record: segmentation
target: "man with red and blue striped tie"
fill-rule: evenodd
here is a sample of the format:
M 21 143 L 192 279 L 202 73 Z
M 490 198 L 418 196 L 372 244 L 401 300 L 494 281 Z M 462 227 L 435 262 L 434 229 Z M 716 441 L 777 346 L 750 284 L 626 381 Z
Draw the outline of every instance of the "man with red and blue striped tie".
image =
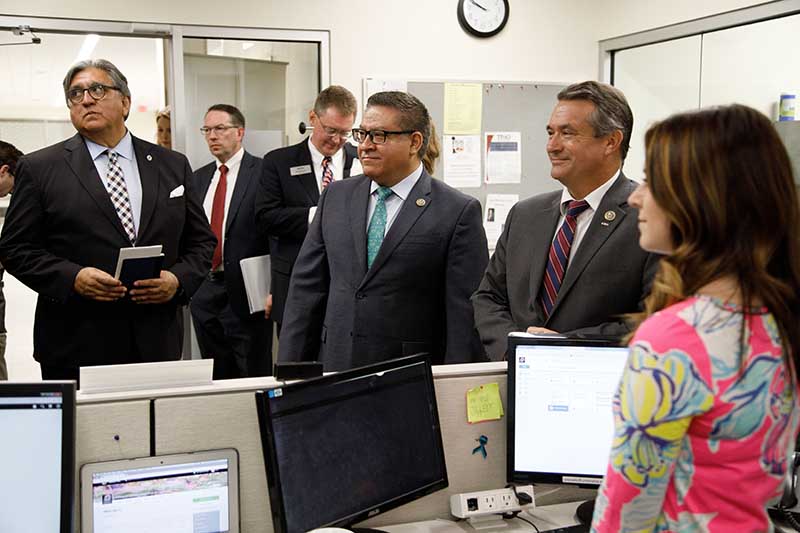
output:
M 638 311 L 649 289 L 660 258 L 641 250 L 638 244 L 637 211 L 627 205 L 627 198 L 636 185 L 621 172 L 628 149 L 633 123 L 632 113 L 622 92 L 608 85 L 590 81 L 569 86 L 558 94 L 558 101 L 547 125 L 548 141 L 546 149 L 551 163 L 551 176 L 562 184 L 562 190 L 540 195 L 521 201 L 510 211 L 502 233 L 479 288 L 472 298 L 476 325 L 489 358 L 501 361 L 506 355 L 508 333 L 516 331 L 621 337 L 630 331 L 623 315 Z

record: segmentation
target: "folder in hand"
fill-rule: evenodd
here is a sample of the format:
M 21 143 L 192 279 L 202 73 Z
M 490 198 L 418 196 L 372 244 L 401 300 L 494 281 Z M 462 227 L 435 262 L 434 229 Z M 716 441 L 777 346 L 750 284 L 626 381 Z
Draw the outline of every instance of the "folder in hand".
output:
M 264 255 L 241 259 L 240 264 L 244 284 L 247 296 L 250 312 L 264 311 L 266 298 L 270 292 L 270 255 Z
M 139 280 L 159 278 L 163 264 L 164 256 L 161 245 L 154 246 L 121 248 L 120 250 L 116 269 L 115 278 L 120 280 L 128 289 L 132 288 L 134 282 Z

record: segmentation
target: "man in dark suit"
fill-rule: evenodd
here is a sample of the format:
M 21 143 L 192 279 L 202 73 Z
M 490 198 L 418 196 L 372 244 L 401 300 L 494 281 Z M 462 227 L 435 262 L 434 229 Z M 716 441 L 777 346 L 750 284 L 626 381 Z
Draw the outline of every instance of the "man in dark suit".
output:
M 292 270 L 314 214 L 321 192 L 332 182 L 360 173 L 355 147 L 347 142 L 356 116 L 356 100 L 348 90 L 339 86 L 330 86 L 317 96 L 313 109 L 309 113 L 309 120 L 313 130 L 308 138 L 295 145 L 271 151 L 264 158 L 263 171 L 256 203 L 256 221 L 260 231 L 267 234 L 270 242 L 272 291 L 271 314 L 280 332 Z
M 196 191 L 217 239 L 217 246 L 213 255 L 211 271 L 192 299 L 190 306 L 197 339 L 203 358 L 214 358 L 214 379 L 271 375 L 271 359 L 272 323 L 261 313 L 251 314 L 240 265 L 241 259 L 269 254 L 268 242 L 257 234 L 255 223 L 254 201 L 261 170 L 261 159 L 253 156 L 243 149 L 242 142 L 245 132 L 245 118 L 237 107 L 218 103 L 208 109 L 201 129 L 215 161 L 195 171 Z
M 334 183 L 322 194 L 318 209 L 296 263 L 291 282 L 279 350 L 280 361 L 321 359 L 326 370 L 341 370 L 421 352 L 428 352 L 435 364 L 483 360 L 483 352 L 474 327 L 469 297 L 477 287 L 488 259 L 487 244 L 481 221 L 480 202 L 434 179 L 424 171 L 420 158 L 425 154 L 430 134 L 430 118 L 426 108 L 417 98 L 403 92 L 384 92 L 371 95 L 360 128 L 354 130 L 365 175 Z
M 507 334 L 516 330 L 534 333 L 592 334 L 621 337 L 630 330 L 622 315 L 638 311 L 648 291 L 657 266 L 658 258 L 641 250 L 638 244 L 637 211 L 627 205 L 627 197 L 636 185 L 624 176 L 621 169 L 628 149 L 633 123 L 632 113 L 623 94 L 611 86 L 591 81 L 572 85 L 561 91 L 547 127 L 548 136 L 547 151 L 552 164 L 551 175 L 563 185 L 563 190 L 544 194 L 521 201 L 510 211 L 496 249 L 478 290 L 472 297 L 477 327 L 490 360 L 502 360 L 507 352 Z
M 15 188 L 0 239 L 0 260 L 8 271 L 39 294 L 34 323 L 34 358 L 41 363 L 43 379 L 77 379 L 79 366 L 179 359 L 182 351 L 183 327 L 180 305 L 187 303 L 208 272 L 215 240 L 193 191 L 191 170 L 185 157 L 132 136 L 125 125 L 131 102 L 126 78 L 113 64 L 104 60 L 82 61 L 71 68 L 64 79 L 64 89 L 71 120 L 78 132 L 74 137 L 21 158 L 17 170 Z M 137 281 L 130 290 L 113 277 L 120 247 L 162 245 L 164 256 L 160 277 Z

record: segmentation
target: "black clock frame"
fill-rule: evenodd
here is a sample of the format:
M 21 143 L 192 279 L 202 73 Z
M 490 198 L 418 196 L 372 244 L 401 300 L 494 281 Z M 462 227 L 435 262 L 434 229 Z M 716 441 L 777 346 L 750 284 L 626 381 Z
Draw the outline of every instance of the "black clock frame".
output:
M 494 36 L 504 29 L 508 21 L 510 11 L 509 0 L 503 0 L 505 7 L 505 15 L 499 26 L 494 30 L 490 32 L 482 32 L 470 26 L 463 13 L 463 7 L 464 3 L 470 0 L 458 0 L 457 9 L 457 15 L 458 21 L 463 30 L 476 37 L 482 38 L 486 38 Z

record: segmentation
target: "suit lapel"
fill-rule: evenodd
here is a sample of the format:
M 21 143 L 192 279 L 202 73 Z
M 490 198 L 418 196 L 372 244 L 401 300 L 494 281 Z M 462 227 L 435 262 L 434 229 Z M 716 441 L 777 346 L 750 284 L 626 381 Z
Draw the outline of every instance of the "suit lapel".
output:
M 345 155 L 345 163 L 343 171 L 343 179 L 349 178 L 351 174 L 351 170 L 354 160 L 357 159 L 357 149 L 350 144 L 346 143 L 343 148 Z
M 578 278 L 601 247 L 610 236 L 621 224 L 626 215 L 627 198 L 630 192 L 625 186 L 628 182 L 622 173 L 603 198 L 595 213 L 575 255 L 570 262 L 559 290 L 558 297 L 550 316 L 552 317 Z
M 541 290 L 542 282 L 550 250 L 560 216 L 560 204 L 561 192 L 553 193 L 552 202 L 541 214 L 535 228 L 531 228 L 531 236 L 532 244 L 530 248 L 533 252 L 530 261 L 531 266 L 530 279 L 531 308 L 535 308 L 535 302 Z M 537 228 L 541 226 L 541 232 Z
M 387 232 L 372 266 L 362 281 L 361 286 L 365 285 L 375 274 L 387 260 L 425 210 L 432 204 L 431 193 L 431 177 L 424 171 L 408 195 Z M 425 199 L 423 206 L 417 203 L 417 199 Z M 366 218 L 362 211 L 362 220 Z
M 313 204 L 317 205 L 319 201 L 320 192 L 317 184 L 317 180 L 310 150 L 308 146 L 308 140 L 304 140 L 299 147 L 295 161 L 292 166 L 307 166 L 311 169 L 310 173 L 294 176 L 300 181 Z
M 117 230 L 127 243 L 129 238 L 122 225 L 107 191 L 102 182 L 81 135 L 77 134 L 64 144 L 66 152 L 65 156 L 69 166 L 80 182 L 95 202 L 100 210 Z
M 151 219 L 154 212 L 159 189 L 159 170 L 157 158 L 150 151 L 150 146 L 144 143 L 137 138 L 133 137 L 133 143 L 142 189 L 142 203 L 139 227 L 137 238 L 143 236 Z
M 199 182 L 195 190 L 196 190 L 197 198 L 200 204 L 203 205 L 214 174 L 216 171 L 216 163 L 212 162 L 205 167 L 201 168 L 197 175 Z
M 231 199 L 226 219 L 226 232 L 230 228 L 244 197 L 251 180 L 253 172 L 252 167 L 256 164 L 255 160 L 249 153 L 245 152 L 242 160 Z
M 368 210 L 371 180 L 365 177 L 362 183 L 357 186 L 354 192 L 348 199 L 347 203 L 350 220 L 350 226 L 352 231 L 355 248 L 357 270 L 354 279 L 363 279 L 367 272 L 366 265 L 367 246 L 366 245 L 367 238 L 366 231 L 366 218 Z

